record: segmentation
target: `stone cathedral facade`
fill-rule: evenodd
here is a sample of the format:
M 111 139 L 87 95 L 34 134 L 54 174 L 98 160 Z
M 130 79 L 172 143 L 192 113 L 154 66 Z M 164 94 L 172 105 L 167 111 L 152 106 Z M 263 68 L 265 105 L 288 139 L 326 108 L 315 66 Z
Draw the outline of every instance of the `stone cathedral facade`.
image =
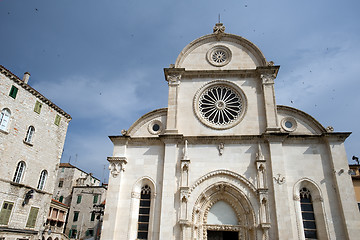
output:
M 311 116 L 292 107 L 276 105 L 274 87 L 279 67 L 266 60 L 260 49 L 246 39 L 236 35 L 225 33 L 225 27 L 219 22 L 211 34 L 196 39 L 182 50 L 175 62 L 163 71 L 169 88 L 168 107 L 152 111 L 139 118 L 128 130 L 122 132 L 122 136 L 109 136 L 114 145 L 113 157 L 108 157 L 110 173 L 102 236 L 102 240 L 119 239 L 183 240 L 284 239 L 357 239 L 360 234 L 360 221 L 343 142 L 351 133 L 335 132 L 331 127 L 325 128 Z

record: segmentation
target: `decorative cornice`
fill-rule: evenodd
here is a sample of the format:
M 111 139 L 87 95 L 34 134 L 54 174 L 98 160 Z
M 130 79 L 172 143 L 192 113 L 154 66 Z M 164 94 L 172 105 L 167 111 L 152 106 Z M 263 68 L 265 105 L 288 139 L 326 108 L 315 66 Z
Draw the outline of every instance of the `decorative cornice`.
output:
M 0 73 L 4 74 L 7 77 L 22 87 L 30 93 L 52 108 L 65 117 L 70 120 L 72 119 L 71 116 L 44 96 L 26 83 L 10 71 L 4 67 L 5 66 L 0 65 Z

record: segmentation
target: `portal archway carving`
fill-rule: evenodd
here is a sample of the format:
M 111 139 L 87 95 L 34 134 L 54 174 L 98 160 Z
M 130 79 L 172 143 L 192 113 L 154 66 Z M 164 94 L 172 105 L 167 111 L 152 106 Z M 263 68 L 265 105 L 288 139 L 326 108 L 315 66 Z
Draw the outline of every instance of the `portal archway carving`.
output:
M 206 240 L 207 238 L 208 231 L 229 231 L 238 232 L 239 239 L 245 239 L 249 240 L 256 239 L 256 217 L 254 208 L 249 200 L 242 191 L 237 188 L 237 187 L 226 182 L 219 182 L 210 186 L 203 192 L 199 196 L 193 209 L 192 218 L 192 233 L 193 239 Z M 219 201 L 223 201 L 231 206 L 237 218 L 237 225 L 217 224 L 208 224 L 208 214 L 213 205 Z

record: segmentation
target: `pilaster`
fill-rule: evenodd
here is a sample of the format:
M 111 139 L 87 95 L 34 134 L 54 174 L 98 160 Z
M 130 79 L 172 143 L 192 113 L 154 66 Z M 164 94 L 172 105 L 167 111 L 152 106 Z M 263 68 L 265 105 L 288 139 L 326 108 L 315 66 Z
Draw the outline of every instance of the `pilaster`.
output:
M 293 231 L 293 224 L 294 219 L 292 219 L 290 204 L 292 200 L 289 196 L 293 195 L 289 193 L 289 189 L 286 179 L 286 175 L 283 152 L 283 141 L 287 136 L 289 134 L 283 134 L 279 133 L 277 134 L 265 134 L 264 136 L 268 142 L 270 156 L 269 160 L 270 170 L 270 175 L 272 182 L 273 194 L 274 196 L 275 214 L 277 225 L 277 229 L 275 229 L 278 239 L 296 239 L 296 235 Z
M 122 212 L 120 211 L 121 201 L 120 197 L 121 195 L 121 186 L 123 175 L 127 161 L 126 157 L 108 157 L 110 174 L 109 179 L 109 187 L 107 193 L 107 202 L 104 215 L 104 223 L 102 227 L 103 230 L 106 229 L 106 231 L 102 231 L 101 239 L 111 240 L 111 239 L 115 240 L 122 234 L 118 232 L 116 228 L 118 219 L 121 217 Z
M 335 185 L 336 194 L 339 201 L 338 207 L 340 211 L 346 239 L 357 239 L 359 234 L 360 224 L 360 218 L 356 204 L 355 195 L 351 178 L 351 176 L 348 172 L 348 163 L 345 149 L 344 144 L 345 139 L 351 134 L 349 133 L 327 133 L 323 135 L 326 143 L 327 143 L 330 160 L 329 158 L 333 171 L 333 177 Z
M 266 121 L 266 132 L 278 132 L 280 129 L 278 125 L 277 111 L 276 100 L 275 102 L 274 84 L 274 80 L 276 77 L 277 72 L 277 68 L 276 71 L 265 71 L 263 70 L 260 74 L 261 81 L 263 93 L 264 102 L 264 106 Z
M 166 184 L 162 184 L 160 217 L 159 230 L 159 239 L 174 239 L 174 228 L 176 224 L 176 218 L 175 201 L 174 194 L 177 190 L 176 175 L 176 165 L 178 150 L 177 145 L 182 136 L 179 135 L 162 135 L 161 138 L 165 145 L 164 161 L 163 166 L 163 177 L 162 182 Z

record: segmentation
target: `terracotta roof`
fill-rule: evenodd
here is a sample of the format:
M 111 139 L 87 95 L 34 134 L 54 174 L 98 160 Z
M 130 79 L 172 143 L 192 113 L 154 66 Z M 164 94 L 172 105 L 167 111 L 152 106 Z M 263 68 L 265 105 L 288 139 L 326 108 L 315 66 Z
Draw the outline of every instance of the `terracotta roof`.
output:
M 51 201 L 64 206 L 67 207 L 69 207 L 69 205 L 63 203 L 58 201 L 59 200 L 51 199 Z
M 0 73 L 4 74 L 6 76 L 10 79 L 17 83 L 17 84 L 21 86 L 26 90 L 38 98 L 46 104 L 64 116 L 68 119 L 72 120 L 71 116 L 51 101 L 45 97 L 43 95 L 27 84 L 22 80 L 10 71 L 4 67 L 5 66 L 0 65 Z

